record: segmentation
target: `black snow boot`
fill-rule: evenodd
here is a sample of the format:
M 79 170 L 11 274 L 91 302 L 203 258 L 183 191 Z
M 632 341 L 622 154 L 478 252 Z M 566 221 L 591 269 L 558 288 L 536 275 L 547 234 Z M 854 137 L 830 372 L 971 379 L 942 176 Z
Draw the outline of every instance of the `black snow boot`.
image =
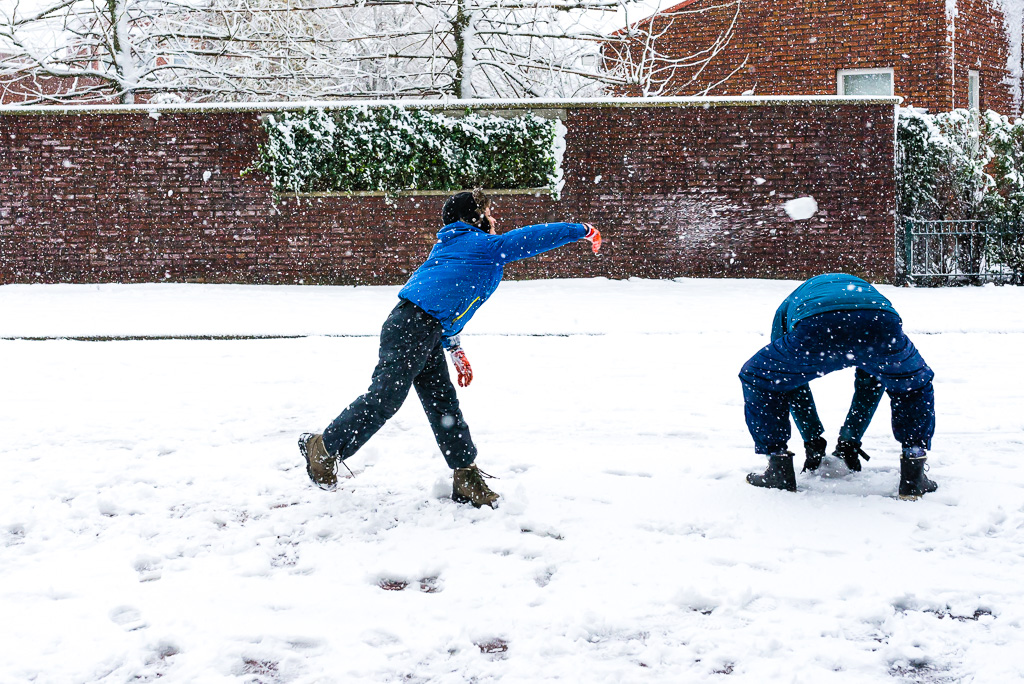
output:
M 862 457 L 864 461 L 870 460 L 869 455 L 864 452 L 861 447 L 861 442 L 854 440 L 848 440 L 840 439 L 837 444 L 832 456 L 842 459 L 850 471 L 859 472 L 863 469 L 860 460 Z
M 827 441 L 820 435 L 814 439 L 804 442 L 805 450 L 805 460 L 802 472 L 817 470 L 821 464 L 827 448 Z
M 780 489 L 795 492 L 797 488 L 793 460 L 794 454 L 788 451 L 768 456 L 768 466 L 764 474 L 754 473 L 748 474 L 746 478 L 751 485 L 759 487 Z
M 916 500 L 925 494 L 937 491 L 938 485 L 926 476 L 926 457 L 923 449 L 915 447 L 910 449 L 904 449 L 900 462 L 901 472 L 899 487 L 899 498 L 905 500 Z
M 499 495 L 492 491 L 484 480 L 484 477 L 494 477 L 484 473 L 474 464 L 466 467 L 453 470 L 453 486 L 452 499 L 458 503 L 471 503 L 474 507 L 479 508 L 484 505 L 495 508 Z

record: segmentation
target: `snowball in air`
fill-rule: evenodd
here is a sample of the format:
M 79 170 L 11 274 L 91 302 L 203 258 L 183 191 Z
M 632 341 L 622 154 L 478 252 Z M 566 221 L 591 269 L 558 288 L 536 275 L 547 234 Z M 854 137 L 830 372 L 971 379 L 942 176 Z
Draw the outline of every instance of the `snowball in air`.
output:
M 805 196 L 787 201 L 783 206 L 786 212 L 792 220 L 803 220 L 811 218 L 818 211 L 818 205 L 814 198 L 809 196 Z

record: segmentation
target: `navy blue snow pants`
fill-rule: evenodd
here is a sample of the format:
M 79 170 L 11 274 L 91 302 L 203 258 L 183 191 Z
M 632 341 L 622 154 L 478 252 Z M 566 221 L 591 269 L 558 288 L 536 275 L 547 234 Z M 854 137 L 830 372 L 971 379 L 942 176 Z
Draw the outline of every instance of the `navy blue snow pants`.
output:
M 446 461 L 452 469 L 466 467 L 475 461 L 477 451 L 463 417 L 441 345 L 442 324 L 413 303 L 403 299 L 392 311 L 382 328 L 379 357 L 368 391 L 353 402 L 323 433 L 324 444 L 328 451 L 344 460 L 353 454 L 397 412 L 409 394 L 410 388 L 415 387 L 437 442 Z
M 813 379 L 843 368 L 854 366 L 862 369 L 879 380 L 890 397 L 893 435 L 904 446 L 929 448 L 935 425 L 933 380 L 934 374 L 903 331 L 900 318 L 893 313 L 871 310 L 829 312 L 809 317 L 798 322 L 792 331 L 763 348 L 744 365 L 740 374 L 745 400 L 745 417 L 757 453 L 770 454 L 784 451 L 791 435 L 788 393 Z

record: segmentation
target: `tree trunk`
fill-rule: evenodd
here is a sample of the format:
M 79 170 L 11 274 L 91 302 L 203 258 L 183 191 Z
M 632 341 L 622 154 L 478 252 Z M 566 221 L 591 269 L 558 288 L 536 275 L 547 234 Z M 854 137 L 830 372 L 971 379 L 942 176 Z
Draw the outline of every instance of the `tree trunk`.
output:
M 473 61 L 475 37 L 473 33 L 474 24 L 470 8 L 466 5 L 472 0 L 457 0 L 456 15 L 452 25 L 455 44 L 455 49 L 453 58 L 455 67 L 455 81 L 458 92 L 458 96 L 462 99 L 471 99 L 475 97 L 475 92 L 472 84 L 474 67 Z

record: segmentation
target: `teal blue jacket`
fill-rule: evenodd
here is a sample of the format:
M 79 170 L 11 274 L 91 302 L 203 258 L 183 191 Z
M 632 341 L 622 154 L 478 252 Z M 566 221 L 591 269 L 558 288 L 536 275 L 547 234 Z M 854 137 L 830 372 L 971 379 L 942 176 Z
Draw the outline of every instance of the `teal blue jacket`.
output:
M 828 312 L 850 310 L 875 310 L 886 311 L 896 314 L 895 309 L 889 300 L 882 295 L 867 281 L 851 275 L 839 273 L 828 273 L 808 279 L 789 295 L 777 309 L 772 327 L 771 340 L 776 340 L 791 331 L 799 321 L 812 316 Z
M 896 313 L 890 301 L 864 280 L 847 274 L 831 273 L 814 277 L 806 281 L 790 294 L 777 309 L 773 323 L 771 337 L 773 342 L 790 331 L 799 321 L 811 316 L 832 311 L 855 310 L 878 310 Z M 855 378 L 855 389 L 852 403 L 839 435 L 840 439 L 851 441 L 859 445 L 884 392 L 881 382 L 858 367 Z M 791 414 L 803 440 L 808 442 L 823 435 L 824 429 L 819 417 L 809 385 L 804 385 L 789 393 Z

